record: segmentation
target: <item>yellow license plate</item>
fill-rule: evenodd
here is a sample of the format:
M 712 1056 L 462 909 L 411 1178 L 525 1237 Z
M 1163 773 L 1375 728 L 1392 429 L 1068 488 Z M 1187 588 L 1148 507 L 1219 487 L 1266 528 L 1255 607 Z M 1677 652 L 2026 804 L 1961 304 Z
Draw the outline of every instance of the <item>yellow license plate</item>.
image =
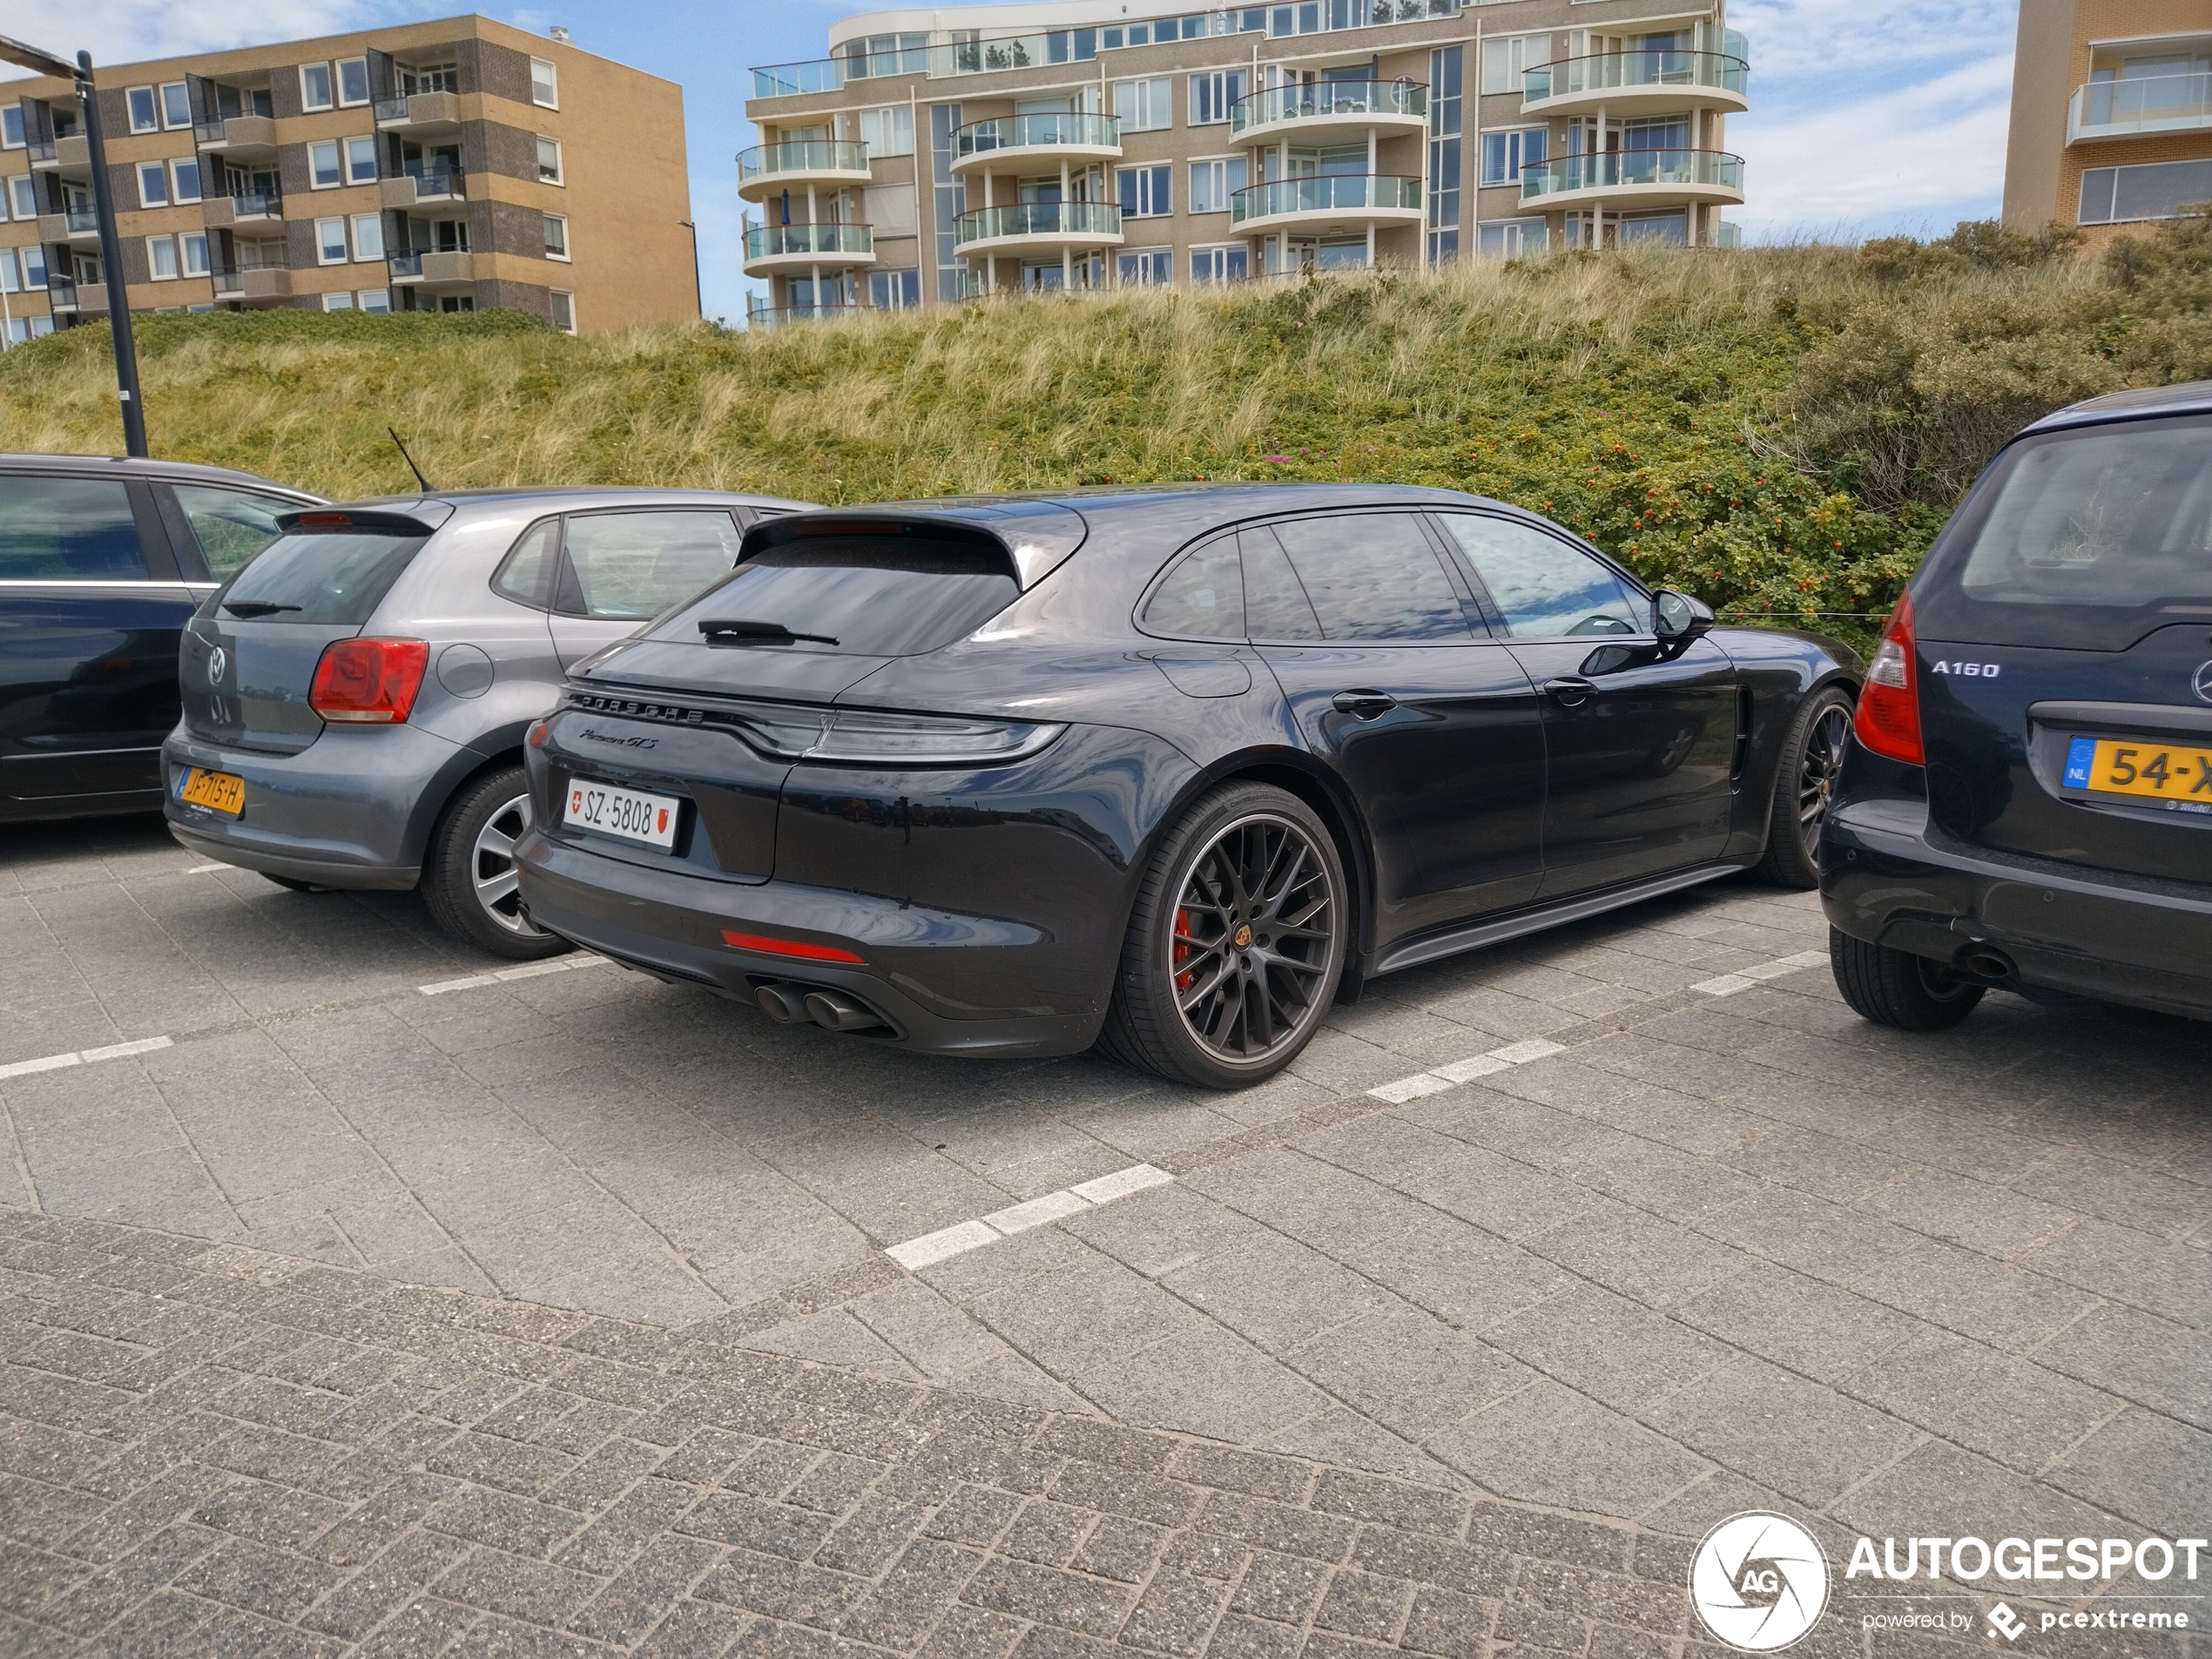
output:
M 243 805 L 243 779 L 239 776 L 198 767 L 190 767 L 181 775 L 175 792 L 179 801 L 200 806 L 233 817 L 241 814 Z
M 2063 783 L 2067 787 L 2097 792 L 2212 806 L 2212 749 L 2138 738 L 2100 738 L 2080 735 L 2070 739 Z

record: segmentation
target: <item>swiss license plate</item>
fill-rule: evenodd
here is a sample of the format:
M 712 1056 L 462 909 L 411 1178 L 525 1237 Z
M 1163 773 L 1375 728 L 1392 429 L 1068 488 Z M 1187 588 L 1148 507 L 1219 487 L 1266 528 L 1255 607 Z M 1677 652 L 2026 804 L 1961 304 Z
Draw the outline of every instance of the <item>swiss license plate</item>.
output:
M 243 813 L 243 779 L 239 776 L 195 766 L 185 769 L 179 776 L 174 792 L 177 799 L 184 803 L 197 805 L 226 815 L 238 816 Z
M 563 812 L 563 824 L 671 850 L 681 803 L 676 799 L 579 779 L 570 784 Z
M 2179 745 L 2146 738 L 2116 738 L 2076 736 L 2070 739 L 2062 784 L 2067 788 L 2212 809 L 2212 748 Z

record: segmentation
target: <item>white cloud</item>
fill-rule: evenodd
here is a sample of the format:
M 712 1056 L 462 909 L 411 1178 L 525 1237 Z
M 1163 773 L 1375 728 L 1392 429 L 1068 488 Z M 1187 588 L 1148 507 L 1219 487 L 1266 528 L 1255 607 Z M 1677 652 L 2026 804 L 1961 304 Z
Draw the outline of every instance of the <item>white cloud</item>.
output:
M 2001 193 L 2013 64 L 2009 49 L 1915 84 L 1840 105 L 1804 98 L 1754 98 L 1751 112 L 1729 120 L 1728 144 L 1747 158 L 1747 206 L 1733 216 L 1764 239 L 1791 233 L 1871 233 L 1930 227 L 1944 233 L 1958 217 L 1993 217 Z
M 9 23 L 3 31 L 72 61 L 80 49 L 91 51 L 96 67 L 341 32 L 390 17 L 396 8 L 380 0 L 74 0 L 66 8 L 57 5 Z M 0 77 L 12 78 L 29 72 L 0 64 Z
M 1729 23 L 1748 37 L 1754 94 L 1777 78 L 1817 77 L 1832 87 L 1835 77 L 1861 71 L 1879 73 L 2011 51 L 2016 30 L 2017 4 L 2012 0 L 1740 0 L 1729 10 Z

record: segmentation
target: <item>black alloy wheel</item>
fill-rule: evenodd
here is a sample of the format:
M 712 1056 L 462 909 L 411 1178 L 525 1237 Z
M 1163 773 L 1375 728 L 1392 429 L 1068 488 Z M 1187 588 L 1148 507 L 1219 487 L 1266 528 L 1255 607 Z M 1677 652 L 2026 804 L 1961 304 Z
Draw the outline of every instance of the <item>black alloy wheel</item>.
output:
M 1341 860 L 1326 827 L 1303 801 L 1270 786 L 1231 785 L 1202 799 L 1160 849 L 1133 911 L 1115 1000 L 1102 1041 L 1117 1056 L 1177 1081 L 1218 1088 L 1242 1088 L 1272 1076 L 1291 1062 L 1311 1039 L 1333 999 L 1345 960 L 1348 917 Z
M 1769 880 L 1784 887 L 1806 891 L 1818 886 L 1817 853 L 1820 833 L 1849 744 L 1854 705 L 1851 697 L 1840 687 L 1829 686 L 1806 698 L 1780 760 L 1771 810 L 1768 847 L 1761 869 Z

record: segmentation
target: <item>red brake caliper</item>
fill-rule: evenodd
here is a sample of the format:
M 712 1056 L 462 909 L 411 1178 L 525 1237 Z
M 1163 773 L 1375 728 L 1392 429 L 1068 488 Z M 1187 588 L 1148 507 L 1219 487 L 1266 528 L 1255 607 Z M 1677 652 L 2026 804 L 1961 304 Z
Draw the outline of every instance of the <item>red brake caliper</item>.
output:
M 1192 971 L 1181 968 L 1181 964 L 1193 953 L 1194 946 L 1185 941 L 1190 939 L 1190 932 L 1187 909 L 1179 907 L 1176 914 L 1174 930 L 1175 939 L 1172 948 L 1172 961 L 1177 970 L 1175 976 L 1177 990 L 1187 988 L 1192 976 Z

